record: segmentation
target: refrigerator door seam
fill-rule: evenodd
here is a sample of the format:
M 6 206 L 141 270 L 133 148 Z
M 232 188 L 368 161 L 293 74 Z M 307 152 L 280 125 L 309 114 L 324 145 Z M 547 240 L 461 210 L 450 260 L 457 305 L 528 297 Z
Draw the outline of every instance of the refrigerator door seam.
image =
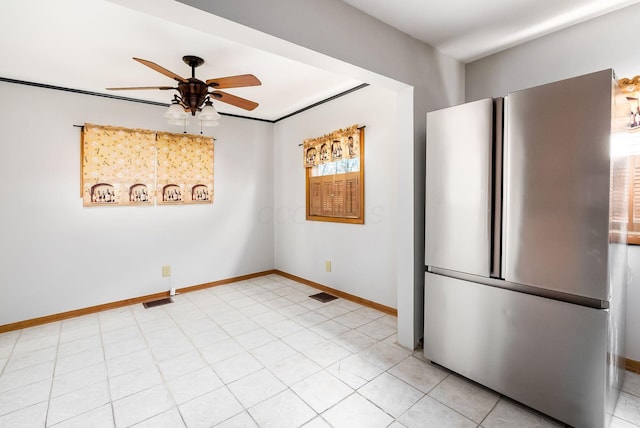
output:
M 491 239 L 491 259 L 490 276 L 494 278 L 501 278 L 502 236 L 502 201 L 503 195 L 502 191 L 503 173 L 502 163 L 503 159 L 503 133 L 502 129 L 503 125 L 503 98 L 496 98 L 494 101 L 493 139 L 492 152 L 492 172 L 491 177 L 492 201 L 491 230 L 492 234 Z
M 501 256 L 501 278 L 506 278 L 506 268 L 508 256 L 508 252 L 506 246 L 507 240 L 508 222 L 509 220 L 506 214 L 506 208 L 509 202 L 509 190 L 508 181 L 504 178 L 509 176 L 509 172 L 510 166 L 508 161 L 509 139 L 509 122 L 508 117 L 509 107 L 509 97 L 508 95 L 503 98 L 503 123 L 502 146 L 502 157 L 503 161 L 502 176 L 502 196 L 501 217 L 502 223 L 501 246 L 502 253 Z
M 610 302 L 606 300 L 600 300 L 571 294 L 548 290 L 526 285 L 493 278 L 483 277 L 471 274 L 444 269 L 435 267 L 427 266 L 425 272 L 437 275 L 468 281 L 481 286 L 489 286 L 532 295 L 595 309 L 605 310 L 609 309 Z

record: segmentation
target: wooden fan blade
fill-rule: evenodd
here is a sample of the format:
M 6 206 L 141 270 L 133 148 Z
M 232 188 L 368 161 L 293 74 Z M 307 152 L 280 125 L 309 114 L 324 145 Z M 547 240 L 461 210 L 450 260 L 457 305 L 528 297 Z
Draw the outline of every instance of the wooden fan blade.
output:
M 207 80 L 206 84 L 216 89 L 255 86 L 261 85 L 261 82 L 258 78 L 251 74 L 243 74 L 245 75 L 240 75 L 217 78 Z
M 187 79 L 184 78 L 164 68 L 153 62 L 139 58 L 133 57 L 133 59 L 151 68 L 156 71 L 180 82 L 187 82 Z
M 175 89 L 177 90 L 178 88 L 167 86 L 156 86 L 154 87 L 125 87 L 105 88 L 108 90 L 146 90 L 151 89 L 168 90 Z
M 219 91 L 215 91 L 211 93 L 211 96 L 218 100 L 235 106 L 250 111 L 255 109 L 259 104 L 254 102 L 225 92 Z

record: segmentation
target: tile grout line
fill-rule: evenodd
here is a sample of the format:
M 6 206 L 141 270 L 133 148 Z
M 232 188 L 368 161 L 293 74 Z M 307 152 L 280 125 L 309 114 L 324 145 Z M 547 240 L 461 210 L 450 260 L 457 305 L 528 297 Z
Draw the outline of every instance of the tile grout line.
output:
M 101 336 L 103 354 L 107 373 L 110 399 L 110 405 L 112 412 L 114 427 L 118 425 L 115 412 L 115 402 L 122 400 L 137 393 L 147 391 L 155 386 L 150 386 L 125 396 L 121 397 L 116 400 L 112 400 L 111 390 L 111 386 L 109 370 L 107 362 L 109 359 L 107 358 L 106 351 L 102 337 Z M 130 308 L 137 305 L 125 306 L 133 319 L 138 332 L 140 333 L 145 343 L 146 347 L 145 349 L 150 349 L 143 332 L 139 325 L 139 321 L 131 309 Z M 139 351 L 141 350 L 137 350 L 111 358 L 112 360 L 118 358 L 123 357 Z M 140 369 L 138 368 L 124 373 L 120 373 L 118 376 L 114 376 L 114 378 L 132 373 Z M 110 330 L 111 331 L 117 331 L 129 327 L 121 327 L 116 329 Z M 119 340 L 111 343 L 116 343 L 123 342 L 130 339 Z M 102 323 L 100 320 L 100 329 L 102 333 Z M 155 367 L 156 365 L 155 357 L 153 363 Z M 124 308 L 118 308 L 115 310 L 121 310 Z M 139 424 L 140 421 L 134 422 Z M 154 355 L 150 352 L 152 356 Z
M 392 376 L 397 378 L 387 371 L 396 366 L 407 359 L 411 357 L 411 354 L 405 358 L 384 371 L 360 387 L 355 391 L 363 398 L 372 404 L 377 407 L 383 412 L 388 415 L 393 419 L 389 426 L 395 422 L 412 407 L 426 395 L 426 394 L 419 390 L 418 391 L 422 393 L 422 397 L 415 402 L 399 415 L 397 417 L 391 414 L 385 410 L 376 403 L 372 401 L 367 397 L 359 393 L 359 390 L 374 381 L 385 373 Z M 418 389 L 408 384 L 401 379 L 397 379 L 406 384 L 417 390 Z
M 636 397 L 640 398 L 640 388 L 638 388 L 637 394 L 634 390 L 634 392 L 626 390 L 624 390 L 624 379 L 623 381 L 623 387 L 619 390 L 621 394 L 623 392 L 633 396 Z M 640 374 L 635 374 L 634 372 L 634 375 L 638 377 L 639 383 L 640 386 Z M 625 380 L 626 380 L 628 376 L 626 374 L 625 376 Z
M 285 389 L 270 397 L 268 397 L 263 400 L 253 404 L 250 408 L 252 408 L 288 390 L 291 393 L 299 399 L 316 414 L 308 420 L 303 423 L 305 424 L 313 420 L 318 417 L 325 419 L 320 415 L 329 409 L 325 409 L 322 413 L 317 412 L 307 401 L 293 390 L 291 385 L 286 384 L 264 364 L 260 362 L 264 370 L 265 370 L 285 386 Z M 288 346 L 295 350 L 297 352 L 293 355 L 300 355 L 307 358 L 303 353 L 292 347 L 286 343 L 283 339 L 303 331 L 311 331 L 310 327 L 306 327 L 302 325 L 299 325 L 304 329 L 297 332 L 292 333 L 286 336 L 281 337 L 275 336 L 278 339 L 273 341 L 279 341 L 283 342 Z M 281 313 L 281 309 L 283 309 L 289 306 L 300 304 L 291 300 L 284 296 L 274 293 L 288 300 L 292 303 L 291 304 L 280 308 L 276 308 L 276 312 L 286 317 L 285 319 L 298 324 L 298 323 L 292 319 L 300 315 L 297 315 L 291 317 L 285 316 L 287 315 Z M 325 367 L 319 366 L 320 370 L 309 376 L 312 376 L 323 371 L 335 378 L 333 375 L 327 371 Z M 249 408 L 247 408 L 241 403 L 240 403 L 247 413 L 251 416 L 253 420 L 257 423 L 249 411 Z M 313 312 L 316 313 L 314 309 L 307 308 L 309 310 L 305 313 Z M 348 385 L 344 385 L 351 389 L 355 394 L 355 390 Z M 250 350 L 245 349 L 249 354 L 253 356 Z M 305 379 L 302 379 L 295 383 L 301 382 Z M 344 384 L 341 379 L 336 379 Z M 330 407 L 330 408 L 338 404 L 341 400 L 339 402 Z M 349 355 L 354 355 L 350 352 L 349 350 Z M 323 338 L 325 341 L 330 339 Z M 287 287 L 291 287 L 290 285 L 286 285 Z M 349 394 L 346 398 L 353 394 Z M 313 363 L 318 364 L 311 360 Z M 243 378 L 241 378 L 236 380 L 237 381 Z M 246 375 L 250 376 L 251 374 Z M 233 391 L 230 392 L 233 394 Z M 236 397 L 234 393 L 234 397 Z M 245 378 L 246 376 L 242 377 Z
M 106 358 L 104 352 L 104 345 L 101 331 L 101 327 L 99 319 L 96 316 L 96 320 L 98 331 L 96 335 L 100 343 L 99 348 L 102 354 L 103 360 L 97 363 L 86 366 L 79 369 L 71 370 L 66 373 L 59 375 L 62 376 L 70 375 L 77 372 L 81 370 L 88 369 L 99 365 L 104 363 L 106 378 L 108 375 L 106 364 Z M 63 394 L 57 395 L 59 397 L 86 387 L 94 385 L 100 382 L 102 380 L 99 380 L 92 383 L 87 384 L 77 389 L 73 389 Z M 70 358 L 91 350 L 92 349 L 76 352 L 60 358 Z M 92 336 L 88 336 L 76 338 L 65 343 L 72 343 L 78 341 L 87 339 Z M 56 366 L 59 359 L 56 356 Z M 61 345 L 64 344 L 62 341 L 62 335 L 61 338 Z M 74 329 L 84 328 L 82 327 L 78 327 Z M 84 414 L 85 412 L 81 413 Z M 55 381 L 55 375 L 54 378 Z
M 253 416 L 249 411 L 249 408 L 245 407 L 245 406 L 231 388 L 229 388 L 225 382 L 220 379 L 229 392 L 240 405 L 242 407 L 242 411 L 235 414 L 229 417 L 220 423 L 225 422 L 245 412 L 246 412 L 249 417 L 258 427 L 259 425 Z M 240 344 L 237 346 L 241 346 L 244 350 L 246 352 L 254 358 L 256 357 L 250 351 Z M 263 400 L 256 403 L 251 407 L 255 406 L 267 400 L 272 397 L 268 397 Z M 263 369 L 273 375 L 261 361 L 260 362 L 261 366 L 262 364 Z M 226 334 L 230 334 L 224 328 L 224 327 L 216 323 Z M 215 369 L 212 366 L 211 369 L 219 378 L 219 376 Z M 245 296 L 249 297 L 253 299 L 253 296 L 248 295 L 244 292 Z M 234 310 L 241 312 L 239 309 L 234 307 L 233 311 Z M 250 376 L 254 373 L 250 373 L 243 377 Z M 243 378 L 239 378 L 232 382 L 231 383 L 235 382 L 241 379 Z M 266 291 L 261 285 L 257 285 L 261 288 Z M 235 357 L 232 356 L 226 359 Z M 260 303 L 259 300 L 255 302 Z M 216 321 L 212 320 L 214 323 Z M 226 301 L 224 302 L 229 304 Z M 243 315 L 247 315 L 243 313 Z M 232 338 L 234 337 L 230 335 Z M 277 393 L 280 394 L 281 392 Z M 220 360 L 225 361 L 226 360 Z M 223 300 L 225 299 L 220 299 Z M 206 362 L 206 357 L 205 360 Z M 208 365 L 208 360 L 207 363 Z M 256 370 L 259 371 L 261 370 Z
M 250 411 L 248 410 L 276 396 L 281 394 L 287 390 L 297 397 L 315 413 L 315 416 L 314 416 L 302 424 L 305 424 L 319 416 L 319 413 L 314 410 L 303 398 L 298 396 L 295 391 L 290 388 L 292 387 L 286 384 L 263 363 L 259 361 L 264 370 L 265 370 L 285 386 L 284 390 L 253 404 L 250 408 L 246 408 L 233 392 L 230 388 L 227 387 L 232 394 L 255 423 L 258 427 L 259 425 Z M 283 316 L 285 316 L 285 320 L 293 322 L 297 324 L 292 318 L 285 315 L 279 311 L 285 307 L 279 308 L 269 308 L 272 310 Z M 297 333 L 297 332 L 289 334 L 288 336 L 279 337 L 274 335 L 277 339 L 277 341 L 281 341 L 296 351 L 296 355 L 298 354 L 303 355 L 301 352 L 287 344 L 283 340 L 284 338 Z M 256 357 L 250 351 L 243 347 L 245 346 L 240 345 L 246 352 L 254 358 Z M 275 300 L 281 298 L 287 298 L 284 296 L 282 296 L 277 293 L 273 293 L 279 296 L 270 300 Z M 232 383 L 242 379 L 256 372 L 254 372 L 233 381 Z M 287 299 L 292 303 L 284 307 L 290 306 L 297 303 L 290 301 L 292 300 Z M 270 290 L 265 289 L 262 285 L 259 284 L 257 285 L 269 292 Z M 303 329 L 307 328 L 301 325 L 300 325 Z M 234 308 L 235 311 L 239 309 Z M 233 356 L 226 359 L 233 358 Z
M 11 350 L 7 356 L 7 359 L 4 365 L 0 371 L 0 379 L 5 372 L 10 362 L 18 342 L 22 334 L 23 329 L 22 329 L 18 332 L 17 336 L 13 342 L 12 347 L 11 345 Z
M 171 398 L 180 417 L 185 426 L 188 426 L 179 408 L 177 401 L 168 385 L 164 375 L 159 365 L 160 363 L 150 344 L 146 335 L 140 324 L 140 321 L 132 310 L 132 315 L 136 323 L 136 325 L 146 345 L 145 349 L 149 351 L 153 359 L 154 366 L 160 375 L 162 381 L 162 385 Z M 162 306 L 158 308 L 145 308 L 145 310 L 162 310 L 174 323 L 179 329 L 179 327 L 169 312 Z M 157 386 L 158 385 L 152 385 L 142 390 L 135 392 L 129 395 L 119 398 L 122 399 L 134 395 L 140 392 L 146 391 Z M 168 409 L 163 412 L 156 414 L 142 420 L 134 422 L 133 425 L 135 425 L 155 417 L 171 409 Z M 137 369 L 129 373 L 137 371 Z M 114 423 L 115 421 L 115 413 L 114 415 Z M 153 319 L 148 322 L 154 321 Z
M 286 385 L 283 383 L 286 387 L 285 389 L 270 397 L 265 398 L 265 399 L 255 403 L 249 408 L 245 407 L 245 405 L 241 402 L 236 394 L 227 385 L 223 380 L 223 385 L 228 389 L 231 394 L 236 400 L 239 403 L 243 410 L 240 412 L 228 418 L 221 422 L 222 423 L 231 419 L 235 417 L 244 412 L 248 413 L 247 414 L 256 425 L 257 426 L 259 426 L 258 422 L 256 421 L 254 417 L 249 410 L 250 408 L 254 407 L 263 402 L 273 397 L 274 396 L 278 395 L 290 388 Z M 270 371 L 266 365 L 265 365 L 260 361 L 259 361 L 263 369 L 273 376 L 281 382 L 281 380 Z M 241 346 L 252 358 L 256 358 L 255 357 L 250 351 L 240 344 L 237 345 Z M 258 372 L 256 371 L 233 381 L 232 383 L 251 375 L 252 374 Z M 216 323 L 216 324 L 220 326 L 225 333 L 229 334 L 225 329 L 224 331 L 224 327 Z M 265 288 L 258 284 L 256 285 L 258 286 L 267 292 L 269 290 L 263 289 Z M 214 371 L 214 373 L 219 377 L 217 373 L 213 367 L 210 368 Z M 251 295 L 247 295 L 246 293 L 242 293 L 244 294 L 248 297 L 253 298 Z M 235 356 L 232 356 L 226 359 L 233 358 Z M 240 312 L 237 308 L 233 309 Z M 268 308 L 272 311 L 274 309 Z M 259 303 L 261 302 L 257 301 L 255 302 Z M 279 337 L 278 340 L 282 340 Z M 246 316 L 247 315 L 243 313 L 243 315 L 245 315 Z M 223 360 L 220 361 L 224 361 L 227 359 Z M 276 337 L 278 336 L 273 336 Z
M 215 370 L 211 367 L 198 346 L 194 343 L 190 335 L 185 332 L 180 325 L 169 311 L 164 308 L 163 309 L 172 320 L 173 320 L 177 327 L 183 334 L 196 351 L 199 356 L 205 362 L 207 367 L 210 367 L 213 372 L 219 377 Z M 184 418 L 179 406 L 178 402 L 169 386 L 169 382 L 165 377 L 162 371 L 158 365 L 158 370 L 163 380 L 163 383 L 168 392 L 173 400 L 176 409 L 182 421 L 186 427 L 188 426 L 187 422 Z M 202 311 L 202 309 L 194 305 L 201 312 L 205 315 L 205 318 L 211 320 L 214 324 L 214 325 L 219 327 L 218 323 L 211 319 L 207 314 Z M 190 399 L 187 403 L 198 398 L 203 396 L 213 391 L 209 391 L 197 396 Z M 180 377 L 190 374 L 201 369 L 200 368 L 194 370 L 187 373 L 182 374 Z M 170 358 L 174 358 L 182 355 L 186 355 L 188 352 L 183 353 Z M 188 297 L 184 297 L 190 302 L 188 303 L 193 304 L 189 298 Z M 146 342 L 146 335 L 145 340 Z M 155 361 L 155 354 L 154 359 Z
M 101 352 L 103 359 L 102 361 L 79 369 L 71 370 L 59 376 L 71 375 L 82 370 L 94 367 L 103 364 L 105 369 L 105 375 L 106 379 L 101 379 L 66 392 L 55 397 L 50 393 L 52 400 L 75 392 L 81 389 L 89 387 L 106 381 L 107 385 L 107 390 L 109 397 L 109 403 L 102 404 L 97 407 L 86 410 L 56 423 L 56 425 L 69 420 L 96 410 L 100 407 L 108 404 L 112 407 L 111 403 L 112 403 L 109 385 L 108 372 L 106 364 L 106 357 L 104 351 L 104 344 L 102 336 L 102 327 L 98 316 L 95 316 L 98 330 L 96 335 L 100 342 L 99 348 Z M 70 358 L 88 351 L 86 350 L 73 353 L 61 358 Z M 89 338 L 89 336 L 72 339 L 64 343 L 71 343 Z M 64 319 L 61 322 L 60 346 L 62 344 L 62 330 Z M 55 369 L 52 381 L 52 391 L 55 381 Z M 58 358 L 58 353 L 55 358 L 55 365 L 57 369 Z M 83 328 L 84 327 L 77 327 L 71 330 Z
M 7 366 L 8 368 L 9 363 L 14 355 L 14 352 L 19 340 L 23 333 L 24 329 L 20 329 L 17 334 L 17 336 L 7 357 L 7 360 L 2 370 L 0 370 L 0 378 L 6 373 L 11 373 L 6 371 Z M 43 403 L 47 402 L 47 410 L 45 413 L 45 425 L 48 411 L 49 404 L 49 400 L 51 395 L 51 390 L 52 386 L 51 384 L 48 398 L 40 402 L 34 403 L 25 407 L 13 410 L 0 416 L 6 416 Z M 3 392 L 4 393 L 10 392 L 39 382 L 45 381 L 43 380 L 33 382 L 14 388 L 8 390 Z M 35 365 L 30 365 L 21 369 L 14 370 L 16 371 L 32 367 Z M 55 362 L 54 365 L 55 368 Z
M 49 416 L 49 412 L 51 408 L 51 402 L 53 398 L 52 395 L 54 383 L 55 376 L 55 372 L 57 367 L 59 351 L 60 352 L 62 323 L 59 321 L 59 326 L 58 337 L 55 355 L 53 360 L 54 364 L 53 370 L 51 374 L 51 384 L 49 390 L 49 396 L 47 402 L 47 410 L 45 416 L 44 422 L 46 427 L 50 426 L 48 422 Z
M 228 335 L 230 340 L 234 340 L 235 343 L 253 358 L 255 358 L 252 354 L 250 350 L 246 348 L 235 340 L 234 336 L 224 329 L 224 326 L 219 324 L 204 312 L 201 308 L 197 308 L 204 313 L 207 319 L 211 320 L 214 324 L 220 328 Z M 224 420 L 227 420 L 237 416 L 242 413 L 245 412 L 254 420 L 253 416 L 248 412 L 249 409 L 244 406 L 233 392 L 228 386 L 229 384 L 223 382 L 223 385 L 213 390 L 214 391 L 223 387 L 224 386 L 230 393 L 238 402 L 242 407 L 242 411 L 236 414 L 231 416 Z M 211 369 L 216 375 L 219 379 L 219 374 L 215 370 L 200 351 L 200 350 L 193 342 L 189 334 L 188 334 L 181 329 L 181 330 L 194 346 L 203 360 L 207 362 L 207 366 L 211 368 Z M 255 373 L 260 370 L 255 371 L 233 381 L 232 383 L 242 379 Z M 212 392 L 213 391 L 208 391 L 197 397 L 193 397 L 190 401 L 197 398 Z M 245 293 L 241 290 L 236 290 L 246 296 L 253 299 L 253 297 Z M 264 364 L 261 363 L 261 367 L 273 375 Z M 238 312 L 242 312 L 240 309 L 232 306 L 232 310 Z M 219 361 L 220 362 L 228 360 L 235 357 L 234 355 Z M 243 313 L 242 313 L 248 321 L 252 319 Z M 269 397 L 259 402 L 254 404 L 254 406 L 266 400 L 271 397 Z M 229 304 L 225 299 L 218 297 L 227 304 Z M 255 284 L 263 289 L 265 288 L 260 285 Z M 175 321 L 175 319 L 169 312 L 169 314 Z M 257 300 L 256 303 L 260 303 Z M 175 323 L 179 326 L 179 323 Z
M 430 398 L 436 401 L 442 405 L 457 413 L 478 426 L 481 425 L 476 422 L 477 421 L 472 420 L 469 416 L 465 415 L 458 410 L 441 401 L 435 397 L 431 396 L 432 395 L 427 394 Z M 447 378 L 449 378 L 453 374 L 449 374 L 441 383 Z M 467 379 L 458 375 L 460 377 L 465 381 L 467 381 Z M 488 416 L 489 412 L 485 417 Z M 500 398 L 498 398 L 499 402 Z M 485 388 L 487 387 L 482 387 Z M 484 417 L 483 420 L 484 422 Z
M 286 391 L 290 392 L 297 397 L 316 414 L 308 420 L 304 421 L 303 425 L 320 416 L 320 414 L 292 389 L 290 385 L 285 384 L 278 376 L 271 371 L 267 365 L 259 361 L 262 367 L 262 369 L 257 370 L 229 383 L 232 383 L 245 378 L 263 369 L 285 386 L 285 389 L 273 395 L 253 404 L 251 407 L 247 408 L 244 405 L 227 385 L 226 383 L 224 384 L 230 392 L 242 407 L 244 412 L 246 412 L 256 424 L 258 427 L 259 425 L 249 410 L 254 407 Z M 284 338 L 298 333 L 297 331 L 286 336 L 281 337 L 273 335 L 278 339 L 274 341 L 281 341 L 296 351 L 296 355 L 300 355 L 304 356 L 301 352 L 287 344 L 287 343 L 283 341 Z M 292 318 L 282 314 L 280 310 L 285 307 L 277 308 L 269 308 L 270 309 L 285 317 L 286 320 L 296 323 Z M 280 298 L 284 298 L 292 303 L 284 307 L 293 305 L 298 303 L 292 301 L 281 295 L 274 293 L 280 296 L 270 300 L 275 300 Z M 252 358 L 256 358 L 250 351 L 240 344 L 239 344 Z M 256 284 L 268 292 L 271 291 L 264 288 L 261 284 Z M 228 420 L 243 412 L 241 412 L 227 419 Z M 304 330 L 308 330 L 308 328 L 300 325 Z M 224 361 L 235 357 L 233 356 L 221 361 Z M 239 312 L 239 309 L 235 308 L 233 309 Z M 252 296 L 247 295 L 247 296 L 252 298 Z M 321 370 L 315 373 L 323 370 L 321 366 Z M 224 327 L 220 327 L 224 330 Z
M 487 414 L 483 417 L 481 421 L 478 425 L 478 427 L 481 427 L 482 425 L 486 420 L 489 416 L 495 409 L 498 405 L 502 398 L 502 395 L 500 394 L 497 401 L 496 401 Z
M 358 388 L 354 388 L 344 382 L 342 379 L 338 378 L 327 370 L 327 367 L 320 366 L 321 370 L 315 373 L 325 372 L 333 378 L 340 382 L 350 389 L 352 392 L 342 399 L 332 405 L 326 409 L 319 413 L 308 403 L 291 388 L 291 386 L 288 386 L 288 389 L 299 398 L 313 410 L 317 414 L 316 417 L 320 417 L 324 422 L 325 418 L 321 415 L 333 408 L 337 406 L 345 400 L 350 397 L 356 394 L 371 404 L 379 409 L 380 411 L 389 416 L 394 420 L 391 423 L 397 419 L 392 415 L 387 412 L 375 403 L 370 400 L 358 392 L 364 385 Z M 349 329 L 347 332 L 358 332 L 363 335 L 363 333 L 358 331 L 357 329 L 372 322 L 376 321 L 383 316 L 373 319 L 366 317 L 368 320 L 365 324 L 354 327 L 349 326 L 339 322 L 337 323 Z M 336 322 L 335 318 L 355 312 L 362 308 L 356 308 L 348 310 L 343 314 L 332 317 L 327 319 L 326 321 L 330 320 Z M 332 365 L 352 356 L 357 356 L 358 353 L 364 350 L 370 348 L 368 347 L 355 353 L 345 348 L 350 354 L 331 364 Z M 379 374 L 370 381 L 373 381 L 384 373 L 386 373 L 386 369 Z M 309 327 L 304 327 L 308 331 L 312 331 L 310 328 L 318 324 L 315 324 Z M 381 340 L 370 338 L 378 343 L 383 342 Z M 313 309 L 310 309 L 309 312 L 312 312 L 320 314 Z M 298 351 L 297 353 L 304 356 L 303 352 Z M 328 340 L 334 343 L 331 339 L 323 338 L 324 340 Z M 305 379 L 301 379 L 298 383 L 303 381 Z M 370 336 L 365 334 L 365 336 L 370 337 Z M 405 358 L 406 360 L 410 355 Z M 280 338 L 281 341 L 284 338 Z M 335 344 L 339 346 L 341 345 Z M 314 374 L 310 376 L 314 376 Z M 368 383 L 367 381 L 365 385 Z M 316 418 L 314 417 L 312 420 Z
M 60 330 L 58 334 L 58 343 L 55 345 L 56 349 L 55 355 L 51 361 L 53 364 L 50 381 L 50 385 L 48 397 L 46 400 L 36 403 L 30 405 L 8 413 L 9 414 L 29 408 L 45 402 L 47 402 L 47 410 L 45 413 L 45 420 L 49 410 L 49 402 L 53 399 L 57 398 L 52 395 L 55 379 L 55 373 L 57 366 L 59 353 L 59 349 L 61 345 L 62 337 L 61 335 L 62 331 L 62 322 L 57 322 L 60 327 Z M 11 390 L 5 391 L 7 392 L 35 384 L 36 383 L 47 381 L 49 379 L 42 379 L 14 388 Z M 14 371 L 24 370 L 43 364 L 49 363 L 48 361 L 28 365 Z M 52 323 L 48 326 L 55 325 L 55 323 Z M 34 339 L 26 339 L 29 340 L 36 340 Z M 67 392 L 70 393 L 76 390 Z M 76 340 L 82 340 L 81 339 L 74 339 Z M 72 371 L 68 373 L 74 373 Z M 59 395 L 61 396 L 67 393 Z M 18 331 L 25 330 L 22 329 Z M 43 349 L 50 348 L 48 347 Z
M 101 320 L 99 315 L 96 316 L 98 327 L 98 333 L 100 338 L 100 342 L 106 375 L 107 392 L 109 399 L 109 407 L 111 411 L 112 421 L 113 427 L 116 428 L 116 419 L 114 405 L 113 406 L 114 401 L 112 397 L 111 390 L 111 385 L 109 373 L 109 369 L 107 363 L 107 359 L 104 340 L 103 335 L 103 328 Z

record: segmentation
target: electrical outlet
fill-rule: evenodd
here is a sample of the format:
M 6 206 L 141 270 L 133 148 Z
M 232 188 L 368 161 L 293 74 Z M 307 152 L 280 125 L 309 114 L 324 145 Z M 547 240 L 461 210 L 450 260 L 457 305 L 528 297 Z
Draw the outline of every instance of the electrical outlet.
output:
M 328 260 L 325 263 L 325 268 L 326 272 L 331 272 L 331 262 L 332 261 Z
M 162 267 L 162 277 L 170 277 L 171 275 L 171 270 L 170 265 L 165 265 L 163 266 Z

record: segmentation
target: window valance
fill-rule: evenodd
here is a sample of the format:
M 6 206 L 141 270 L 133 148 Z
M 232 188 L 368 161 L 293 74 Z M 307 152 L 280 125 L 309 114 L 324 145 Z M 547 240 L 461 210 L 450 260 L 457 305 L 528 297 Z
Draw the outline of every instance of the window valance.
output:
M 304 167 L 307 168 L 330 162 L 334 162 L 338 160 L 358 158 L 360 154 L 360 134 L 358 125 L 356 124 L 344 129 L 340 129 L 332 132 L 321 137 L 303 140 L 303 159 Z

